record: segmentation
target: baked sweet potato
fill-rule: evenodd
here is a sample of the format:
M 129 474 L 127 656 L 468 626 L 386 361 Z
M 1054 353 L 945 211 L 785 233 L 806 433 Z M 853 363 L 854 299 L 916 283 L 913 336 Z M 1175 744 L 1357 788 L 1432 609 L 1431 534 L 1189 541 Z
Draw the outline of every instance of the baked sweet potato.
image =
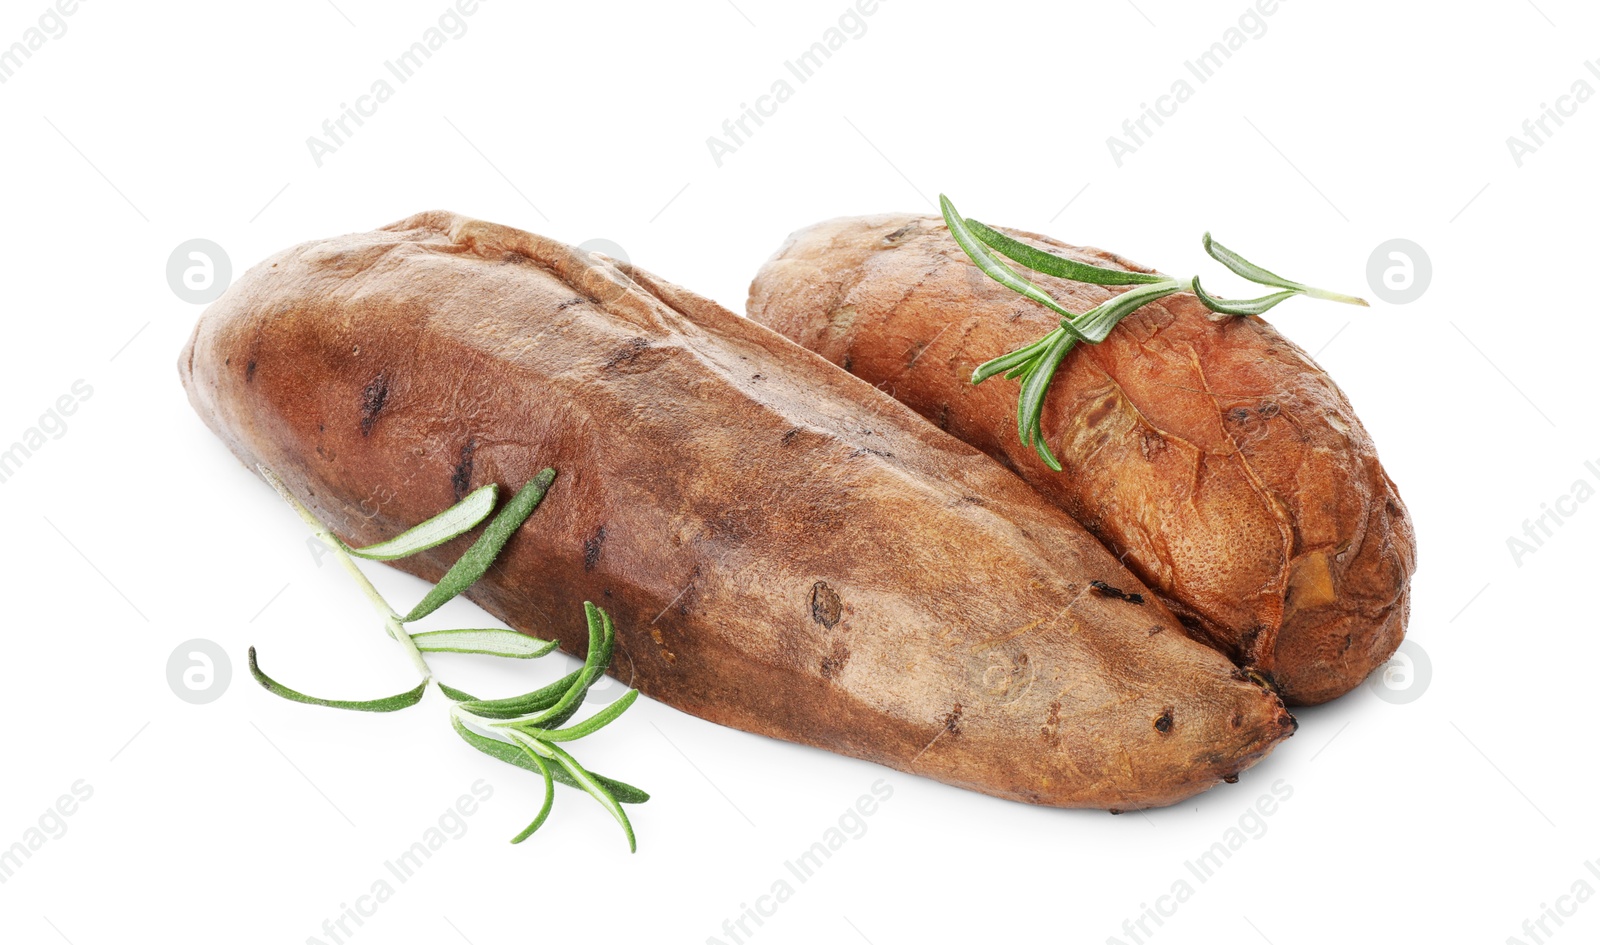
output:
M 1295 728 L 1278 697 L 1186 634 L 1160 601 L 1129 602 L 1090 587 L 1097 580 L 1132 594 L 1146 590 L 1081 527 L 983 454 L 936 429 L 890 398 L 766 329 L 642 271 L 518 230 L 434 211 L 379 230 L 303 244 L 254 267 L 205 313 L 178 365 L 194 408 L 243 462 L 267 465 L 344 540 L 359 545 L 384 538 L 490 481 L 514 490 L 547 465 L 560 472 L 547 499 L 469 596 L 512 626 L 580 650 L 587 644 L 572 618 L 587 597 L 609 609 L 619 630 L 615 674 L 650 696 L 707 720 L 863 758 L 1003 797 L 1046 805 L 1133 808 L 1176 802 L 1250 766 Z M 470 535 L 395 564 L 436 581 Z
M 1196 637 L 1273 680 L 1290 704 L 1315 704 L 1349 691 L 1392 655 L 1403 635 L 1415 558 L 1413 530 L 1404 506 L 1345 396 L 1313 360 L 1259 317 L 1217 316 L 1186 292 L 1141 308 L 1099 345 L 1077 345 L 1055 376 L 1040 426 L 1065 469 L 1055 473 L 1016 435 L 1016 384 L 999 378 L 970 384 L 975 366 L 1040 339 L 1059 324 L 1059 317 L 981 275 L 936 217 L 885 215 L 826 221 L 792 235 L 750 286 L 748 315 L 878 386 L 951 433 L 998 459 L 1075 517 L 1164 599 Z M 1035 274 L 1030 277 L 1071 311 L 1088 311 L 1118 290 Z M 1036 248 L 1104 267 L 1150 271 L 1104 251 L 1074 247 L 1034 234 L 1004 231 Z

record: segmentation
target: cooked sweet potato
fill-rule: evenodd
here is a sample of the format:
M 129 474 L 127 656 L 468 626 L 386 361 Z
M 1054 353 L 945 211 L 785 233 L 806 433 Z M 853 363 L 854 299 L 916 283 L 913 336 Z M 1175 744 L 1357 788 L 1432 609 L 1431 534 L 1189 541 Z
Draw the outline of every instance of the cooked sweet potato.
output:
M 997 378 L 975 386 L 969 380 L 978 364 L 1036 341 L 1057 326 L 1059 317 L 982 276 L 936 217 L 886 215 L 828 221 L 793 234 L 753 281 L 748 314 L 886 391 L 948 431 L 1004 463 L 1082 523 L 1167 602 L 1196 637 L 1273 679 L 1291 705 L 1321 703 L 1353 688 L 1393 654 L 1403 635 L 1415 558 L 1412 526 L 1396 489 L 1380 465 L 1372 442 L 1339 387 L 1303 352 L 1258 317 L 1215 316 L 1187 292 L 1144 307 L 1117 327 L 1103 344 L 1075 347 L 1056 376 L 1044 407 L 1042 430 L 1066 470 L 1054 473 L 1016 436 L 1016 383 Z M 1119 290 L 1036 275 L 1032 279 L 1072 311 L 1086 311 Z M 1100 266 L 1148 271 L 1108 252 L 1073 247 L 1033 234 L 1005 231 L 1039 249 Z
M 547 465 L 560 472 L 548 497 L 470 597 L 517 629 L 585 647 L 574 617 L 586 597 L 611 610 L 619 632 L 615 673 L 648 695 L 707 720 L 871 760 L 995 795 L 1046 805 L 1131 808 L 1172 803 L 1248 768 L 1295 727 L 1278 697 L 1186 634 L 1160 601 L 1129 602 L 1090 587 L 1093 580 L 1136 594 L 1146 589 L 1077 524 L 987 457 L 930 426 L 894 400 L 770 331 L 649 274 L 524 232 L 436 211 L 374 231 L 300 245 L 253 268 L 204 314 L 178 366 L 195 409 L 242 461 L 266 464 L 342 538 L 356 545 L 383 539 L 489 481 L 514 490 Z M 437 581 L 468 537 L 398 563 L 403 569 Z

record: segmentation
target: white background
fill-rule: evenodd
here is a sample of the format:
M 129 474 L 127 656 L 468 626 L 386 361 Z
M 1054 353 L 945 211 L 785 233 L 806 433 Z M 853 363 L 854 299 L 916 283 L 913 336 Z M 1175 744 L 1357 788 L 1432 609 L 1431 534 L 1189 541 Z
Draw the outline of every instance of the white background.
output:
M 1246 0 L 1155 0 L 981 5 L 890 0 L 720 168 L 705 144 L 846 10 L 845 0 L 574 4 L 490 2 L 319 169 L 305 142 L 440 17 L 446 0 L 126 4 L 89 0 L 0 88 L 5 314 L 0 363 L 0 447 L 19 436 L 80 378 L 94 393 L 0 489 L 6 585 L 0 847 L 18 840 L 76 780 L 94 793 L 0 889 L 0 925 L 8 942 L 305 942 L 351 903 L 477 779 L 494 797 L 347 941 L 502 944 L 577 934 L 598 941 L 705 942 L 758 896 L 878 778 L 894 795 L 748 942 L 1106 941 L 1184 878 L 1194 893 L 1146 942 L 1506 941 L 1581 880 L 1600 890 L 1593 775 L 1597 501 L 1580 505 L 1542 549 L 1515 562 L 1506 541 L 1600 466 L 1595 410 L 1594 220 L 1600 103 L 1588 102 L 1518 168 L 1505 140 L 1587 73 L 1600 14 L 1576 0 L 1285 2 L 1205 85 L 1182 66 L 1237 24 Z M 1367 294 L 1366 258 L 1385 239 L 1414 239 L 1432 258 L 1434 282 L 1418 302 L 1358 310 L 1297 299 L 1271 318 L 1336 376 L 1365 421 L 1414 515 L 1421 549 L 1410 632 L 1433 666 L 1419 698 L 1395 705 L 1366 688 L 1300 716 L 1300 732 L 1237 784 L 1143 816 L 1031 808 L 708 724 L 645 700 L 583 750 L 589 765 L 654 792 L 635 813 L 637 856 L 597 805 L 563 788 L 547 828 L 522 847 L 506 844 L 538 804 L 533 777 L 469 751 L 449 731 L 439 696 L 396 716 L 340 714 L 277 701 L 249 682 L 243 654 L 254 643 L 271 672 L 317 694 L 369 697 L 411 686 L 408 665 L 337 568 L 316 566 L 300 523 L 205 431 L 184 400 L 174 362 L 200 311 L 168 288 L 167 257 L 185 239 L 214 239 L 242 270 L 289 244 L 445 207 L 577 242 L 609 238 L 638 263 L 740 310 L 754 271 L 789 231 L 830 215 L 926 209 L 942 190 L 974 217 L 1111 248 L 1169 271 L 1217 272 L 1198 249 L 1204 230 L 1296 279 Z M 217 702 L 191 706 L 167 686 L 168 655 L 191 638 L 214 640 L 232 657 L 233 683 Z M 1293 795 L 1207 883 L 1184 869 L 1280 779 Z M 436 660 L 457 685 L 505 693 L 556 677 L 572 664 L 559 654 L 531 666 Z M 1119 168 L 1104 140 L 1182 77 L 1195 95 Z M 1546 941 L 1595 941 L 1600 905 L 1560 900 L 1573 914 Z M 0 46 L 23 38 L 45 1 L 4 3 Z M 407 602 L 422 586 L 375 566 L 381 588 Z M 436 625 L 484 620 L 459 602 Z

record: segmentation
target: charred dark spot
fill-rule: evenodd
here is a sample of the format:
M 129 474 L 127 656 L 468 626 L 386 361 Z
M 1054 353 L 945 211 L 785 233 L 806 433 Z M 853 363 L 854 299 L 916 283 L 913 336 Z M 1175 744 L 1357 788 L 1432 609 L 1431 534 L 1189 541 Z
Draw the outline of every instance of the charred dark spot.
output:
M 379 414 L 388 399 L 389 385 L 385 374 L 380 373 L 364 389 L 362 394 L 360 430 L 363 436 L 368 436 L 376 422 Z
M 1119 815 L 1123 813 L 1122 809 L 1108 808 L 1107 812 L 1112 815 Z
M 231 366 L 231 356 L 225 358 L 225 366 Z
M 1280 727 L 1290 727 L 1292 732 L 1298 730 L 1299 724 L 1297 719 L 1286 711 L 1279 719 Z
M 758 381 L 762 379 L 763 375 L 758 373 L 751 376 L 751 381 Z
M 1385 499 L 1386 510 L 1390 518 L 1398 520 L 1401 516 L 1401 510 L 1392 499 Z
M 1227 416 L 1230 421 L 1237 423 L 1243 423 L 1248 421 L 1250 417 L 1250 413 L 1248 409 L 1241 407 L 1237 407 L 1227 411 Z
M 818 581 L 812 587 L 810 597 L 810 610 L 814 621 L 826 628 L 831 629 L 839 623 L 842 615 L 842 602 L 837 593 L 826 582 Z
M 257 360 L 251 359 L 247 364 L 245 375 L 247 383 L 253 380 L 253 376 L 257 367 Z
M 566 300 L 560 303 L 557 308 L 558 312 L 575 306 L 593 302 L 593 300 L 583 297 L 575 297 Z
M 1141 606 L 1144 602 L 1143 594 L 1138 593 L 1127 593 L 1102 581 L 1096 580 L 1090 582 L 1090 587 L 1102 596 L 1114 599 L 1121 600 Z
M 1249 681 L 1264 689 L 1275 694 L 1279 692 L 1279 688 L 1272 676 L 1264 671 L 1248 667 L 1243 669 L 1243 673 Z
M 884 237 L 883 242 L 891 244 L 897 243 L 919 228 L 919 224 L 915 222 L 911 222 L 901 227 Z
M 622 347 L 615 352 L 605 363 L 604 367 L 608 369 L 625 364 L 634 360 L 651 347 L 650 341 L 642 337 L 636 337 L 631 339 Z
M 780 440 L 781 445 L 787 446 L 801 431 L 802 427 L 794 427 L 783 434 Z
M 1059 740 L 1055 733 L 1061 731 L 1061 702 L 1057 701 L 1050 704 L 1050 715 L 1045 716 L 1045 723 L 1038 727 L 1038 736 L 1047 745 L 1057 745 Z
M 1058 742 L 1057 734 L 1059 729 L 1061 705 L 1060 701 L 1051 701 L 1046 721 L 1040 728 L 1041 736 L 1047 743 L 1054 744 Z
M 1239 775 L 1236 773 L 1224 776 L 1222 779 L 1225 783 L 1232 784 L 1237 783 L 1239 779 Z
M 1259 405 L 1257 409 L 1260 416 L 1264 418 L 1270 418 L 1276 416 L 1280 413 L 1280 408 L 1275 402 L 1266 401 Z
M 584 541 L 584 571 L 593 571 L 598 564 L 606 537 L 606 527 L 602 524 L 592 536 Z
M 1351 648 L 1353 644 L 1353 636 L 1347 633 L 1344 639 L 1342 650 L 1344 652 L 1348 652 Z
M 820 670 L 823 677 L 829 680 L 835 679 L 842 671 L 850 657 L 850 652 L 842 641 L 835 641 L 830 653 L 821 663 Z
M 1172 710 L 1170 708 L 1165 710 L 1155 721 L 1154 726 L 1157 731 L 1164 734 L 1170 732 L 1173 726 Z
M 853 357 L 847 353 L 840 364 L 843 370 L 853 373 Z
M 1085 418 L 1086 425 L 1095 426 L 1102 422 L 1116 406 L 1116 398 L 1112 396 L 1105 399 L 1095 406 Z
M 945 402 L 941 407 L 938 417 L 937 424 L 942 430 L 948 431 L 949 425 L 950 405 Z
M 1163 632 L 1163 627 L 1158 624 L 1156 625 L 1152 625 L 1147 631 L 1147 635 L 1152 636 Z
M 1240 639 L 1240 646 L 1241 652 L 1248 654 L 1254 651 L 1255 645 L 1262 632 L 1262 628 L 1258 625 L 1250 628 L 1242 633 Z
M 1230 716 L 1230 727 L 1237 729 L 1241 727 L 1243 723 L 1242 713 L 1236 712 Z
M 865 455 L 872 455 L 884 458 L 893 458 L 893 453 L 881 450 L 870 448 L 862 447 L 852 450 L 848 455 L 849 458 L 856 458 Z
M 477 448 L 476 440 L 470 439 L 461 448 L 459 460 L 454 469 L 451 476 L 451 482 L 455 497 L 459 501 L 465 497 L 469 490 L 474 463 L 474 455 Z
M 950 713 L 946 715 L 943 721 L 944 730 L 953 735 L 960 735 L 960 721 L 963 710 L 961 703 L 956 703 L 953 707 Z

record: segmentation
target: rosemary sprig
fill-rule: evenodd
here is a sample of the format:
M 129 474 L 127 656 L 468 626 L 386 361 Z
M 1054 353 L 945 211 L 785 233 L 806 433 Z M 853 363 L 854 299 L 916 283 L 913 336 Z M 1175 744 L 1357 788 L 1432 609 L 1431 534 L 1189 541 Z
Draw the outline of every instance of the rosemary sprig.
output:
M 402 617 L 380 594 L 355 563 L 354 557 L 391 561 L 443 544 L 472 530 L 492 513 L 499 490 L 493 484 L 475 491 L 453 507 L 387 541 L 356 550 L 343 543 L 293 495 L 273 472 L 261 465 L 262 476 L 333 551 L 381 615 L 387 632 L 404 646 L 423 678 L 417 687 L 401 694 L 373 700 L 332 700 L 306 695 L 277 682 L 259 668 L 255 647 L 249 648 L 248 663 L 252 676 L 268 691 L 290 701 L 355 711 L 394 712 L 419 703 L 433 677 L 424 652 L 458 652 L 524 659 L 541 657 L 559 645 L 504 629 L 453 629 L 412 633 L 404 625 L 420 620 L 473 585 L 495 561 L 507 542 L 532 514 L 555 479 L 555 470 L 545 469 L 521 489 L 490 522 L 483 533 L 414 609 Z M 621 804 L 645 802 L 650 795 L 632 786 L 589 771 L 556 743 L 574 741 L 598 731 L 622 715 L 639 695 L 635 690 L 581 722 L 562 728 L 578 711 L 588 692 L 610 663 L 616 637 L 608 614 L 585 601 L 590 641 L 583 666 L 555 683 L 509 699 L 481 700 L 438 681 L 439 689 L 456 704 L 451 709 L 452 726 L 469 745 L 490 756 L 541 775 L 546 791 L 537 817 L 511 841 L 518 844 L 543 825 L 553 806 L 553 784 L 558 781 L 592 795 L 623 827 L 631 851 L 636 850 L 635 834 Z
M 636 700 L 638 692 L 630 689 L 623 698 L 583 721 L 566 728 L 560 728 L 578 709 L 591 686 L 598 680 L 610 662 L 615 641 L 614 630 L 608 615 L 590 602 L 585 602 L 589 639 L 584 666 L 559 682 L 511 700 L 458 701 L 452 709 L 453 722 L 464 738 L 475 729 L 482 735 L 511 743 L 544 778 L 546 793 L 543 806 L 529 827 L 512 842 L 519 842 L 543 824 L 552 804 L 555 771 L 564 772 L 563 782 L 575 785 L 595 798 L 621 824 L 632 850 L 636 848 L 633 829 L 619 798 L 605 781 L 582 767 L 571 755 L 554 743 L 575 740 L 599 730 L 620 716 Z
M 574 726 L 558 728 L 575 714 L 589 690 L 610 662 L 615 633 L 606 612 L 586 601 L 589 638 L 585 663 L 579 670 L 555 684 L 511 700 L 458 701 L 451 713 L 458 732 L 466 738 L 469 732 L 510 744 L 522 753 L 525 768 L 530 764 L 545 780 L 546 794 L 543 806 L 530 827 L 512 842 L 518 842 L 542 825 L 552 804 L 553 782 L 560 772 L 562 782 L 574 785 L 590 794 L 617 819 L 629 840 L 630 850 L 635 848 L 634 832 L 611 782 L 588 771 L 554 742 L 572 741 L 599 730 L 620 716 L 638 696 L 632 689 L 623 698 Z M 508 707 L 518 713 L 507 718 Z
M 1017 416 L 1019 439 L 1032 447 L 1054 472 L 1063 468 L 1050 450 L 1041 429 L 1044 399 L 1060 366 L 1076 343 L 1101 343 L 1123 319 L 1145 305 L 1180 292 L 1189 291 L 1211 311 L 1228 316 L 1256 316 L 1297 295 L 1363 306 L 1368 303 L 1357 297 L 1335 293 L 1288 280 L 1251 262 L 1204 234 L 1203 245 L 1207 254 L 1244 279 L 1281 290 L 1255 299 L 1229 300 L 1213 297 L 1202 288 L 1198 275 L 1184 280 L 1160 273 L 1132 272 L 1090 265 L 1042 251 L 972 219 L 962 218 L 950 200 L 940 194 L 941 211 L 954 240 L 983 273 L 1008 288 L 1062 316 L 1061 324 L 1040 340 L 978 366 L 971 377 L 974 385 L 1000 374 L 1020 381 Z M 998 252 L 1029 269 L 1062 279 L 1099 285 L 1131 287 L 1086 312 L 1073 313 L 998 257 Z

